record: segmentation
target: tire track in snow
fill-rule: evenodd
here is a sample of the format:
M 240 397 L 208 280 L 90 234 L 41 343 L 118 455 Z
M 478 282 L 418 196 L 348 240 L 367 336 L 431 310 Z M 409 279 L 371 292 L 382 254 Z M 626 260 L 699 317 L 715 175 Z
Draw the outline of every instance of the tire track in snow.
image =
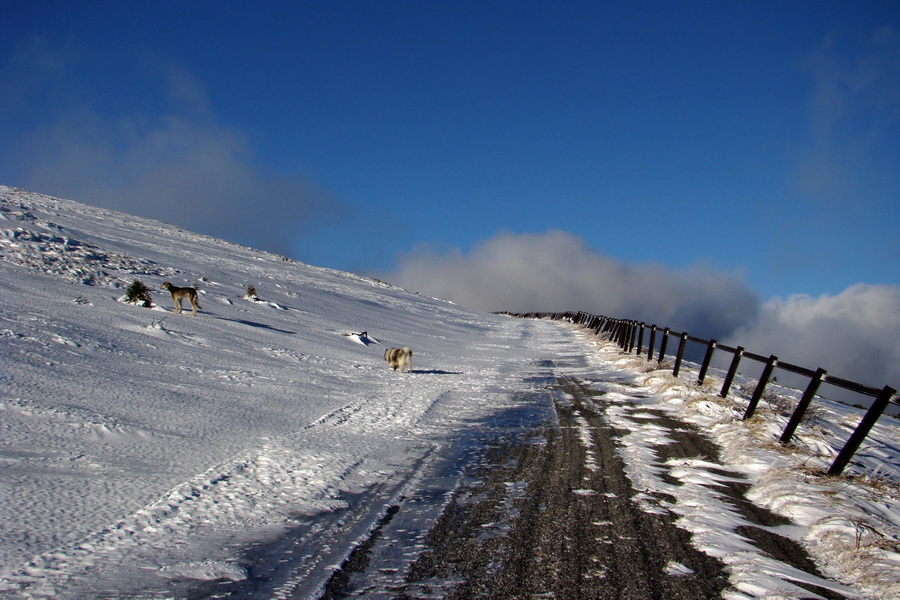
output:
M 499 438 L 480 450 L 480 459 L 448 499 L 441 515 L 432 522 L 422 518 L 428 512 L 404 500 L 391 506 L 371 536 L 362 542 L 332 579 L 322 598 L 524 598 L 528 597 L 585 598 L 679 598 L 754 598 L 753 590 L 782 589 L 791 597 L 839 599 L 855 596 L 851 591 L 822 577 L 799 546 L 776 531 L 786 521 L 752 504 L 742 496 L 749 486 L 742 476 L 719 465 L 716 447 L 688 426 L 663 414 L 626 403 L 641 399 L 618 392 L 608 404 L 601 393 L 574 379 L 560 379 L 552 394 L 558 421 L 546 430 L 536 427 L 524 438 Z M 724 511 L 742 525 L 729 534 L 748 551 L 766 556 L 767 568 L 754 570 L 729 556 L 720 559 L 695 547 L 709 541 L 685 524 L 690 503 L 679 490 L 693 484 L 725 490 L 721 505 L 692 507 L 714 519 Z M 647 478 L 636 476 L 636 469 L 649 470 L 667 486 L 649 485 Z M 627 436 L 638 429 L 656 441 L 637 444 Z M 643 452 L 658 447 L 659 453 L 636 460 L 633 451 L 638 444 Z M 617 383 L 614 387 L 625 392 L 628 387 Z M 626 417 L 618 414 L 627 405 Z

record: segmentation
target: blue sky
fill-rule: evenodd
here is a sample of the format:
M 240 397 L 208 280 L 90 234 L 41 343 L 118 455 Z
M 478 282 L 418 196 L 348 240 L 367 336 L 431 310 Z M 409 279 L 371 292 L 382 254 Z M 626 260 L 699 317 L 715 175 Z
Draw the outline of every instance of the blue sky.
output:
M 794 294 L 837 295 L 855 284 L 900 285 L 900 2 L 825 2 L 469 2 L 465 1 L 317 2 L 42 2 L 5 0 L 1 6 L 0 75 L 6 86 L 0 102 L 0 183 L 149 216 L 231 240 L 280 252 L 312 264 L 401 279 L 426 264 L 435 276 L 450 262 L 478 271 L 480 253 L 499 240 L 534 246 L 556 230 L 572 236 L 579 251 L 632 270 L 714 274 L 714 280 L 736 280 L 760 300 Z

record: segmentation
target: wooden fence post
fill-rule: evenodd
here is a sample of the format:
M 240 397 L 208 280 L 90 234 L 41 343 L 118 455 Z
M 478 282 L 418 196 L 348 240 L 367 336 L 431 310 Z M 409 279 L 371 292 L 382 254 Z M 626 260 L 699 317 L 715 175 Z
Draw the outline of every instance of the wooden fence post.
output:
M 743 421 L 752 417 L 762 396 L 771 376 L 773 370 L 778 359 L 773 355 L 768 359 L 743 417 Z
M 647 360 L 650 361 L 652 360 L 655 343 L 656 334 L 657 328 L 654 323 L 651 327 L 650 341 L 649 342 Z
M 688 336 L 687 332 L 683 332 L 681 335 L 678 349 L 675 362 L 673 374 L 676 378 L 679 374 L 681 364 L 686 345 L 687 338 Z
M 872 405 L 863 417 L 856 429 L 851 435 L 844 447 L 840 452 L 829 470 L 827 475 L 840 475 L 887 406 L 891 398 L 897 391 L 886 385 L 878 395 Z
M 811 379 L 806 389 L 780 438 L 781 443 L 787 444 L 792 437 L 820 386 L 823 378 L 827 371 L 825 369 L 819 368 Z
M 716 345 L 716 340 L 710 340 L 706 351 L 703 363 L 702 363 L 698 378 L 698 385 L 702 385 L 704 382 Z
M 641 321 L 639 328 L 639 334 L 638 341 L 636 349 L 636 355 L 640 356 L 641 348 L 643 345 L 644 333 L 645 323 Z
M 738 346 L 734 352 L 734 357 L 728 372 L 721 391 L 720 396 L 724 398 L 727 396 L 738 368 L 744 349 L 743 347 Z
M 663 337 L 661 344 L 659 355 L 658 359 L 660 363 L 663 361 L 667 347 L 670 330 L 667 326 L 664 330 Z

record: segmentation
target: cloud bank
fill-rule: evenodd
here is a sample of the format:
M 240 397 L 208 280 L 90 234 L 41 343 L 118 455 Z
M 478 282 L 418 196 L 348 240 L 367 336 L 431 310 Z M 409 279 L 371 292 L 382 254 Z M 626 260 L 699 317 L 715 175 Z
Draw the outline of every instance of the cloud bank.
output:
M 260 166 L 246 134 L 221 122 L 214 113 L 203 85 L 184 70 L 145 54 L 104 60 L 83 56 L 78 48 L 58 47 L 39 39 L 12 58 L 0 72 L 29 74 L 18 80 L 23 93 L 33 100 L 33 107 L 21 99 L 0 103 L 7 112 L 4 120 L 20 129 L 14 143 L 0 150 L 0 171 L 12 172 L 10 184 L 179 225 L 199 232 L 283 254 L 290 254 L 291 240 L 325 221 L 346 216 L 346 208 L 310 180 L 301 176 L 268 172 Z M 87 87 L 76 75 L 97 68 L 114 69 L 121 89 L 97 90 Z
M 395 272 L 384 276 L 403 286 L 482 310 L 523 312 L 580 310 L 622 318 L 633 318 L 689 331 L 694 334 L 716 337 L 728 334 L 755 317 L 759 303 L 755 295 L 738 277 L 703 266 L 697 266 L 681 271 L 672 271 L 656 264 L 629 265 L 594 251 L 579 236 L 559 230 L 552 230 L 542 234 L 519 234 L 503 233 L 479 243 L 466 255 L 457 249 L 442 253 L 423 247 L 401 257 Z
M 900 286 L 855 284 L 837 295 L 825 295 L 815 298 L 800 294 L 791 296 L 786 300 L 776 297 L 762 306 L 757 318 L 736 330 L 728 340 L 733 345 L 739 344 L 754 352 L 775 355 L 787 362 L 810 368 L 823 368 L 833 375 L 879 388 L 888 385 L 900 390 Z
M 291 238 L 308 230 L 327 215 L 341 210 L 330 196 L 311 182 L 303 179 L 268 175 L 255 166 L 252 153 L 240 132 L 218 125 L 211 121 L 202 122 L 172 113 L 148 121 L 138 117 L 113 119 L 91 114 L 61 120 L 49 127 L 32 133 L 27 143 L 21 149 L 30 162 L 26 187 L 141 216 L 154 218 L 218 237 L 289 255 Z
M 857 284 L 838 294 L 818 297 L 795 295 L 786 300 L 776 297 L 762 304 L 741 278 L 703 265 L 677 271 L 655 264 L 629 265 L 591 249 L 579 236 L 555 229 L 541 234 L 502 233 L 478 243 L 467 254 L 457 249 L 441 252 L 424 246 L 400 257 L 395 272 L 378 275 L 402 286 L 481 310 L 522 312 L 581 311 L 653 323 L 707 339 L 713 339 L 763 355 L 774 354 L 788 362 L 812 369 L 823 367 L 833 375 L 877 387 L 900 384 L 900 286 Z

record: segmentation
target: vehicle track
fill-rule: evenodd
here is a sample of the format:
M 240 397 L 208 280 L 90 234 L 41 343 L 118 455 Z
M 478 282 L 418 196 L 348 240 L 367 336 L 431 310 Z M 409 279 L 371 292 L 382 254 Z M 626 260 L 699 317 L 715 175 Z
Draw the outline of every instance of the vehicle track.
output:
M 361 544 L 332 578 L 321 600 L 352 598 L 408 600 L 430 598 L 463 599 L 503 599 L 532 598 L 668 600 L 720 597 L 730 586 L 725 564 L 694 547 L 690 532 L 675 525 L 678 516 L 667 508 L 675 498 L 634 488 L 617 447 L 621 433 L 610 426 L 604 416 L 602 393 L 577 380 L 561 378 L 548 388 L 558 420 L 488 444 L 433 524 L 410 522 L 404 500 L 391 507 L 368 540 Z M 796 568 L 819 576 L 800 546 L 770 530 L 785 521 L 745 500 L 741 475 L 722 469 L 733 480 L 726 494 L 751 525 L 737 532 L 753 540 L 762 550 Z M 717 448 L 690 426 L 659 413 L 654 424 L 664 426 L 677 442 L 665 446 L 665 458 L 701 456 L 711 462 L 719 461 Z M 809 597 L 845 598 L 832 591 L 808 585 Z M 430 532 L 411 532 L 415 527 L 430 527 Z M 658 510 L 647 511 L 648 496 Z M 636 503 L 638 493 L 646 499 Z

